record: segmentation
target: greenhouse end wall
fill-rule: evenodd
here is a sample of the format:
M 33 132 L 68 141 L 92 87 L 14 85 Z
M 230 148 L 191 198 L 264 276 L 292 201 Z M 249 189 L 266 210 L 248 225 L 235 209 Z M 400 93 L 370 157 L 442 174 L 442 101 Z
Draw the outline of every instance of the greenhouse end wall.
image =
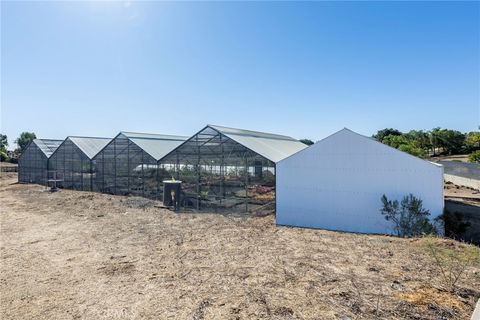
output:
M 263 209 L 273 209 L 275 198 L 275 164 L 267 159 L 211 128 L 207 127 L 173 151 L 159 162 L 160 168 L 164 168 L 169 175 L 182 182 L 181 206 L 183 209 L 202 210 L 213 212 L 221 212 L 235 213 L 250 212 Z
M 30 143 L 28 147 L 24 151 L 20 157 L 18 163 L 18 179 L 20 183 L 35 183 L 45 185 L 48 165 L 48 158 L 38 146 L 34 143 Z
M 94 169 L 92 166 L 92 162 L 71 140 L 66 139 L 52 155 L 49 160 L 49 171 L 56 172 L 56 177 L 60 180 L 59 186 L 69 189 L 87 191 L 92 191 L 92 178 L 94 175 Z
M 93 162 L 95 173 L 93 187 L 95 191 L 119 195 L 133 195 L 145 197 L 153 199 L 159 199 L 160 189 L 159 182 L 161 178 L 156 159 L 155 159 L 125 136 L 120 135 L 115 138 L 101 151 L 94 157 Z

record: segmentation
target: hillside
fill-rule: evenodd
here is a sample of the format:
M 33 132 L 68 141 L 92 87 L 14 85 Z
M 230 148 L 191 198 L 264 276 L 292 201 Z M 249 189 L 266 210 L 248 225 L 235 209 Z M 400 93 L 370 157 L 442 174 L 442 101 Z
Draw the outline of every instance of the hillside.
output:
M 433 241 L 434 246 L 457 252 L 479 249 L 449 240 L 402 239 L 384 236 L 363 235 L 275 226 L 273 217 L 238 217 L 209 214 L 176 214 L 158 207 L 158 203 L 149 200 L 66 190 L 50 194 L 41 186 L 16 184 L 16 173 L 2 174 L 0 182 L 1 210 L 1 269 L 0 282 L 2 319 L 227 319 L 469 319 L 475 303 L 480 296 L 480 268 L 479 264 L 467 268 L 454 294 L 441 289 L 443 285 L 441 274 L 426 246 L 427 241 Z

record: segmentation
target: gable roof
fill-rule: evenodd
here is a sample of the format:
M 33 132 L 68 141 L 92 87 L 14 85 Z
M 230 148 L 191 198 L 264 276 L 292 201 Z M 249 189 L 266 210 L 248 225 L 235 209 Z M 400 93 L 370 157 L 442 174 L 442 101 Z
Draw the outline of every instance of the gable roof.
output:
M 111 141 L 111 138 L 88 137 L 70 136 L 66 138 L 71 141 L 89 158 L 91 159 Z
M 42 151 L 47 158 L 49 158 L 55 151 L 60 145 L 63 141 L 64 140 L 46 139 L 35 139 L 31 142 L 33 143 Z
M 119 135 L 122 135 L 126 137 L 141 148 L 150 155 L 157 161 L 164 157 L 170 152 L 181 144 L 188 139 L 188 137 L 182 136 L 170 135 L 156 134 L 142 133 L 126 132 L 122 131 Z
M 385 153 L 395 153 L 401 156 L 410 158 L 411 160 L 421 162 L 425 164 L 430 165 L 437 167 L 442 167 L 442 165 L 426 160 L 420 158 L 387 145 L 382 143 L 371 137 L 365 136 L 351 130 L 347 128 L 344 128 L 328 136 L 305 149 L 304 152 L 308 152 L 312 148 L 316 148 L 320 147 L 323 143 L 328 143 L 337 136 L 349 136 L 353 138 L 357 138 L 370 143 L 372 147 L 375 147 L 381 150 Z M 302 150 L 298 153 L 303 152 Z
M 295 153 L 308 147 L 308 146 L 297 140 L 291 137 L 282 135 L 232 128 L 215 125 L 209 125 L 207 126 L 217 131 L 240 144 L 257 153 L 269 160 L 275 163 Z

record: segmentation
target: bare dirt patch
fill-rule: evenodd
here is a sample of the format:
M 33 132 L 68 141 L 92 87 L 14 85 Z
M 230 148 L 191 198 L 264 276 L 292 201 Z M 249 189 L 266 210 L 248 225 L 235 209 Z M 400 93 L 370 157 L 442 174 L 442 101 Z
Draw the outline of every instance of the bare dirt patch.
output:
M 444 194 L 446 198 L 455 198 L 464 199 L 472 201 L 476 201 L 480 204 L 480 191 L 470 188 L 463 186 L 459 186 L 449 182 L 444 183 Z
M 480 267 L 469 267 L 460 283 L 458 293 L 442 291 L 439 273 L 427 252 L 418 244 L 421 240 L 281 227 L 275 227 L 274 217 L 235 217 L 211 214 L 176 214 L 160 208 L 157 202 L 108 195 L 65 190 L 50 194 L 41 186 L 15 184 L 17 174 L 2 174 L 0 181 L 1 219 L 1 264 L 0 285 L 1 297 L 0 314 L 2 319 L 373 319 L 468 319 L 480 294 Z

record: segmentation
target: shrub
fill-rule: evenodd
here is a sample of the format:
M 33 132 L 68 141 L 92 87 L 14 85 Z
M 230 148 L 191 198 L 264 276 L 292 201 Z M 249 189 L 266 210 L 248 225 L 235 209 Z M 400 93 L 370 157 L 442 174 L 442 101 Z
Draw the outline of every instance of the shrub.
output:
M 9 159 L 7 154 L 4 150 L 0 149 L 0 161 L 3 162 L 7 162 Z
M 422 240 L 428 252 L 434 259 L 434 264 L 439 272 L 443 287 L 447 290 L 453 292 L 458 282 L 464 274 L 467 268 L 471 266 L 476 266 L 480 265 L 480 250 L 476 247 L 472 245 L 467 245 L 455 243 L 440 240 L 433 237 L 427 237 Z
M 389 200 L 384 194 L 381 199 L 383 206 L 380 211 L 387 221 L 392 221 L 394 225 L 394 229 L 398 236 L 403 237 L 412 237 L 424 234 L 435 234 L 436 232 L 435 228 L 429 219 L 430 212 L 423 208 L 423 204 L 422 200 L 411 194 L 405 196 L 400 203 L 396 200 Z
M 275 185 L 275 175 L 271 172 L 267 170 L 264 170 L 262 175 L 261 184 L 265 186 L 272 187 L 276 186 Z
M 480 150 L 479 150 L 472 152 L 469 156 L 468 158 L 469 162 L 474 163 L 480 163 Z

